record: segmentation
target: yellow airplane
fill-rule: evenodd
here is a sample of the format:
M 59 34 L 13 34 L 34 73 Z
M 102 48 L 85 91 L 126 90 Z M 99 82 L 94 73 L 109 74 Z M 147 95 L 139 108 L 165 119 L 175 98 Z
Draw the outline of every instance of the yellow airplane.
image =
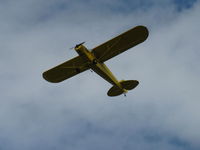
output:
M 134 89 L 139 83 L 137 80 L 126 80 L 118 81 L 116 78 L 109 69 L 104 63 L 106 61 L 115 56 L 140 43 L 141 43 L 147 39 L 149 33 L 147 28 L 143 26 L 137 26 L 133 28 L 124 33 L 123 33 L 116 37 L 94 48 L 90 51 L 84 46 L 84 42 L 79 44 L 74 47 L 75 51 L 80 55 L 55 67 L 43 73 L 43 78 L 48 81 L 53 83 L 57 83 L 67 79 L 76 75 L 89 69 L 91 69 L 107 81 L 113 85 L 107 93 L 108 96 L 117 96 L 123 94 L 124 94 L 125 97 L 128 90 L 130 90 Z

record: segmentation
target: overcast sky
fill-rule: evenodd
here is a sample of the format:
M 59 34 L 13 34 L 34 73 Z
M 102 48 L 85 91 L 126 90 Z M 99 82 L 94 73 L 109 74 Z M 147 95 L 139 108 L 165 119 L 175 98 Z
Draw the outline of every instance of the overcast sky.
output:
M 97 0 L 74 0 L 0 0 L 0 99 L 0 150 L 7 150 L 111 150 L 188 150 L 200 150 L 200 108 L 200 66 L 200 37 L 200 1 L 196 0 Z M 127 97 L 121 96 L 111 98 L 106 95 L 111 85 L 94 73 L 87 71 L 61 83 L 55 84 L 49 83 L 42 78 L 42 72 L 71 58 L 77 56 L 76 52 L 69 49 L 76 44 L 85 41 L 85 45 L 90 49 L 137 25 L 143 25 L 148 27 L 150 33 L 148 39 L 143 43 L 108 61 L 106 63 L 119 80 L 126 79 L 140 80 L 139 86 L 128 93 Z

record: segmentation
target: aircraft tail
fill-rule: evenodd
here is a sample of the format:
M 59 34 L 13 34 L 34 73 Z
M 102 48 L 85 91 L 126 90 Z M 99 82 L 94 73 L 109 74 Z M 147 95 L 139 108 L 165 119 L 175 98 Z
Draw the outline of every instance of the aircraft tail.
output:
M 111 87 L 109 91 L 107 93 L 108 96 L 117 96 L 127 92 L 127 90 L 131 90 L 135 88 L 139 83 L 137 80 L 127 80 L 125 81 L 120 81 L 120 83 L 123 89 L 120 88 L 116 86 Z

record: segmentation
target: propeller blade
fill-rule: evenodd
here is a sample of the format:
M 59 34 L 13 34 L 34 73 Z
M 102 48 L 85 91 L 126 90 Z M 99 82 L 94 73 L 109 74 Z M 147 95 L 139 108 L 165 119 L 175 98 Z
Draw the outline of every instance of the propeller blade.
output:
M 69 48 L 71 50 L 76 48 L 79 47 L 79 46 L 84 44 L 86 42 L 82 42 L 82 43 L 76 45 L 76 46 Z
M 76 45 L 75 48 L 79 47 L 79 46 L 84 44 L 86 42 L 82 42 L 82 43 Z

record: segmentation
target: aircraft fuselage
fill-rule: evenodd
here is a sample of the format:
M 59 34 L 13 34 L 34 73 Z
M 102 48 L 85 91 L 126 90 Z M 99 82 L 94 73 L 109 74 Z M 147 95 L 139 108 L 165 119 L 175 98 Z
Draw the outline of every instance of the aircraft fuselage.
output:
M 123 89 L 120 83 L 110 70 L 104 63 L 99 62 L 97 58 L 95 57 L 93 53 L 91 53 L 84 45 L 80 45 L 77 47 L 75 47 L 76 52 L 84 59 L 86 58 L 88 60 L 88 64 L 90 68 L 104 79 L 110 83 L 114 86 L 116 86 L 120 88 L 123 92 L 124 93 L 128 92 L 126 91 L 128 90 Z

